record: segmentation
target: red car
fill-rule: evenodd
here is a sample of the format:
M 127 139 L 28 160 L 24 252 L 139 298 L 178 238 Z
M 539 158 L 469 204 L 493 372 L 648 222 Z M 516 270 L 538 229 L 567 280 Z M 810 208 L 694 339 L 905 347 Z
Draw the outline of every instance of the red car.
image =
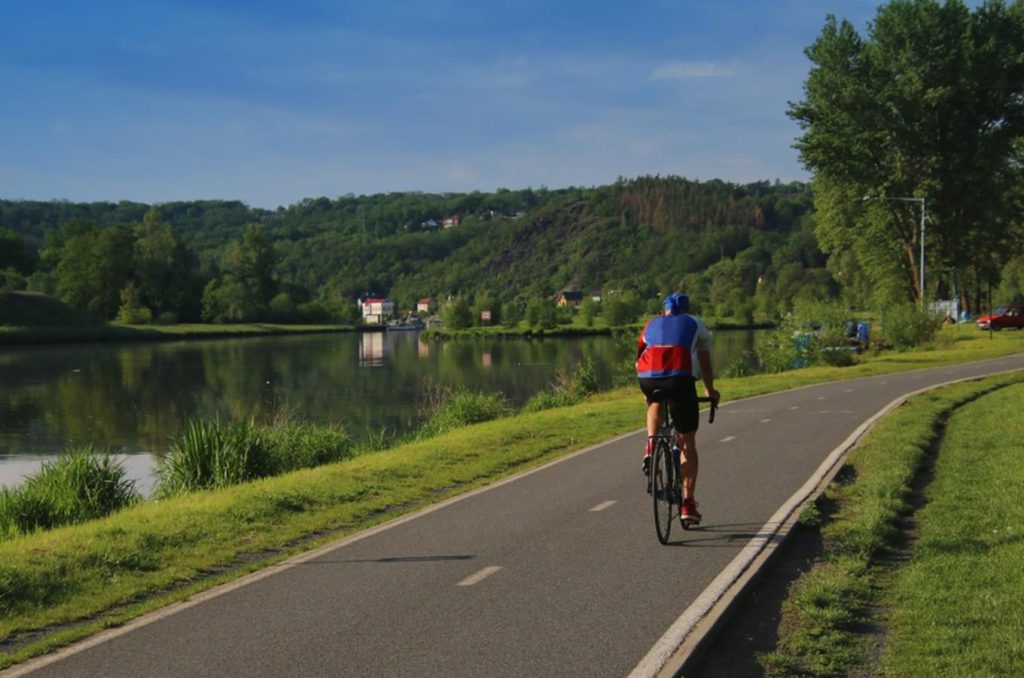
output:
M 979 328 L 983 330 L 1000 330 L 1006 328 L 1011 328 L 1019 330 L 1024 328 L 1024 305 L 1015 304 L 997 308 L 990 314 L 979 317 L 977 321 Z

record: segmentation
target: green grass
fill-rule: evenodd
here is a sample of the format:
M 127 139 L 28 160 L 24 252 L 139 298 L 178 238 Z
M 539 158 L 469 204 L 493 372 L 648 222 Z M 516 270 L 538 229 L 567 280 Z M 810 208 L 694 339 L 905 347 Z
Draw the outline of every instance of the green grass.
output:
M 283 421 L 268 426 L 258 425 L 251 421 L 236 424 L 202 420 L 189 420 L 183 432 L 157 466 L 157 483 L 154 495 L 162 498 L 203 489 L 223 488 L 260 478 L 337 461 L 352 455 L 354 448 L 351 438 L 339 426 L 316 426 L 305 422 Z
M 1024 466 L 1021 455 L 1024 438 L 1024 420 L 1020 415 L 1020 403 L 1024 397 L 1024 385 L 1019 384 L 983 397 L 957 411 L 952 418 L 936 462 L 935 479 L 928 492 L 929 504 L 918 513 L 919 536 L 911 563 L 898 575 L 891 598 L 891 629 L 881 667 L 884 674 L 900 676 L 971 676 L 1024 675 Z
M 204 491 L 137 505 L 100 520 L 0 542 L 0 643 L 0 667 L 46 651 L 315 546 L 584 447 L 642 427 L 645 407 L 634 385 L 591 396 L 577 405 L 498 419 L 338 462 L 219 490 Z M 847 368 L 813 368 L 786 373 L 720 380 L 718 386 L 728 400 L 832 380 L 958 363 L 1020 352 L 1024 345 L 1024 333 L 1003 333 L 992 340 L 980 332 L 951 331 L 943 333 L 933 350 L 884 355 Z
M 41 470 L 15 489 L 0 488 L 0 539 L 103 517 L 140 501 L 140 497 L 132 481 L 128 480 L 125 468 L 107 452 L 100 452 L 90 446 L 73 450 L 67 454 L 43 463 Z
M 881 603 L 893 576 L 891 564 L 881 558 L 893 548 L 900 533 L 900 520 L 911 510 L 911 484 L 924 458 L 937 442 L 944 423 L 952 412 L 947 440 L 939 454 L 938 478 L 933 488 L 936 497 L 943 497 L 948 504 L 926 509 L 936 516 L 935 528 L 942 543 L 958 543 L 956 548 L 940 549 L 942 561 L 958 561 L 961 576 L 939 569 L 930 580 L 917 580 L 903 586 L 925 601 L 942 600 L 931 619 L 918 618 L 905 624 L 919 635 L 905 646 L 912 651 L 891 648 L 894 654 L 930 653 L 936 649 L 922 642 L 936 632 L 934 624 L 963 598 L 988 599 L 987 584 L 964 585 L 972 565 L 961 557 L 978 543 L 977 513 L 961 522 L 950 515 L 954 505 L 987 493 L 994 476 L 979 474 L 970 463 L 960 468 L 951 467 L 945 458 L 951 447 L 963 447 L 985 456 L 984 443 L 970 431 L 960 430 L 967 421 L 994 407 L 993 402 L 1011 402 L 1021 397 L 1024 375 L 1013 373 L 943 388 L 916 397 L 881 421 L 849 456 L 844 477 L 854 479 L 835 483 L 826 490 L 825 498 L 839 507 L 821 529 L 826 548 L 819 562 L 794 583 L 783 606 L 778 650 L 761 658 L 769 675 L 793 675 L 846 676 L 864 661 L 862 625 L 878 621 L 872 613 Z M 998 515 L 1015 504 L 1015 516 L 1021 516 L 1021 473 L 1001 482 L 1008 490 L 998 496 L 999 505 L 987 507 Z M 893 662 L 892 675 L 963 675 L 960 663 L 950 663 L 945 670 L 923 671 L 912 657 L 902 663 Z M 1016 560 L 1004 564 L 1024 573 L 1024 554 L 1018 546 Z M 1011 583 L 1011 601 L 1019 604 L 1020 576 Z M 997 406 L 995 418 L 1012 419 L 1013 412 Z M 995 475 L 1012 460 L 1004 458 L 993 467 Z M 1019 633 L 1022 616 L 1017 612 L 1015 629 Z M 997 522 L 1005 527 L 1014 521 L 1011 517 Z M 958 662 L 959 650 L 947 654 Z

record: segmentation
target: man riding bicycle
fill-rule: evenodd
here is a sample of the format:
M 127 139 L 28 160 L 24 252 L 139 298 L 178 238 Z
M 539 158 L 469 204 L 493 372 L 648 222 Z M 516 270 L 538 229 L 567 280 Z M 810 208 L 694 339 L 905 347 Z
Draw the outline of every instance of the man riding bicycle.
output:
M 694 495 L 699 463 L 695 440 L 699 417 L 699 409 L 695 384 L 698 378 L 702 379 L 707 395 L 717 404 L 721 396 L 714 388 L 714 377 L 710 354 L 712 336 L 700 318 L 689 314 L 690 302 L 686 294 L 672 293 L 663 300 L 663 314 L 652 319 L 645 326 L 638 339 L 636 368 L 639 384 L 648 404 L 646 423 L 648 437 L 643 458 L 643 472 L 648 473 L 654 438 L 662 420 L 661 404 L 651 397 L 657 388 L 670 393 L 667 402 L 676 428 L 680 453 L 679 473 L 682 481 L 683 499 L 679 517 L 685 524 L 699 524 L 702 515 L 697 511 Z

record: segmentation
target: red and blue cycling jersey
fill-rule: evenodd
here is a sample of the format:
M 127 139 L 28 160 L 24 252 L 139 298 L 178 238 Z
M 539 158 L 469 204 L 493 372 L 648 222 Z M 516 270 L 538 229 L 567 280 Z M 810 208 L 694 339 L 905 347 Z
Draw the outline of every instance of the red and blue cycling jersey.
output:
M 685 314 L 658 316 L 649 321 L 639 336 L 637 345 L 638 357 L 636 364 L 638 378 L 651 378 L 655 379 L 682 376 L 697 376 L 695 369 L 693 356 L 694 350 L 710 350 L 710 333 L 698 318 Z

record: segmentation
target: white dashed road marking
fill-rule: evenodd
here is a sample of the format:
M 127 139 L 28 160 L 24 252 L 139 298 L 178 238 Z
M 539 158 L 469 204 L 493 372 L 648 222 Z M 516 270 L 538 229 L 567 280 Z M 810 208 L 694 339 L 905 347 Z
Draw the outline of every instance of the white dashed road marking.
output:
M 722 438 L 720 442 L 729 442 L 736 439 L 736 436 L 726 436 L 728 437 Z
M 618 502 L 614 500 L 607 500 L 597 505 L 590 509 L 591 512 L 597 512 L 602 511 L 609 508 Z
M 795 405 L 789 407 L 789 410 L 798 410 L 799 408 L 800 407 Z
M 502 566 L 488 566 L 461 581 L 456 585 L 461 587 L 472 586 L 501 570 Z
M 772 421 L 772 419 L 770 418 L 766 418 L 761 420 L 760 419 L 760 423 L 768 423 Z

